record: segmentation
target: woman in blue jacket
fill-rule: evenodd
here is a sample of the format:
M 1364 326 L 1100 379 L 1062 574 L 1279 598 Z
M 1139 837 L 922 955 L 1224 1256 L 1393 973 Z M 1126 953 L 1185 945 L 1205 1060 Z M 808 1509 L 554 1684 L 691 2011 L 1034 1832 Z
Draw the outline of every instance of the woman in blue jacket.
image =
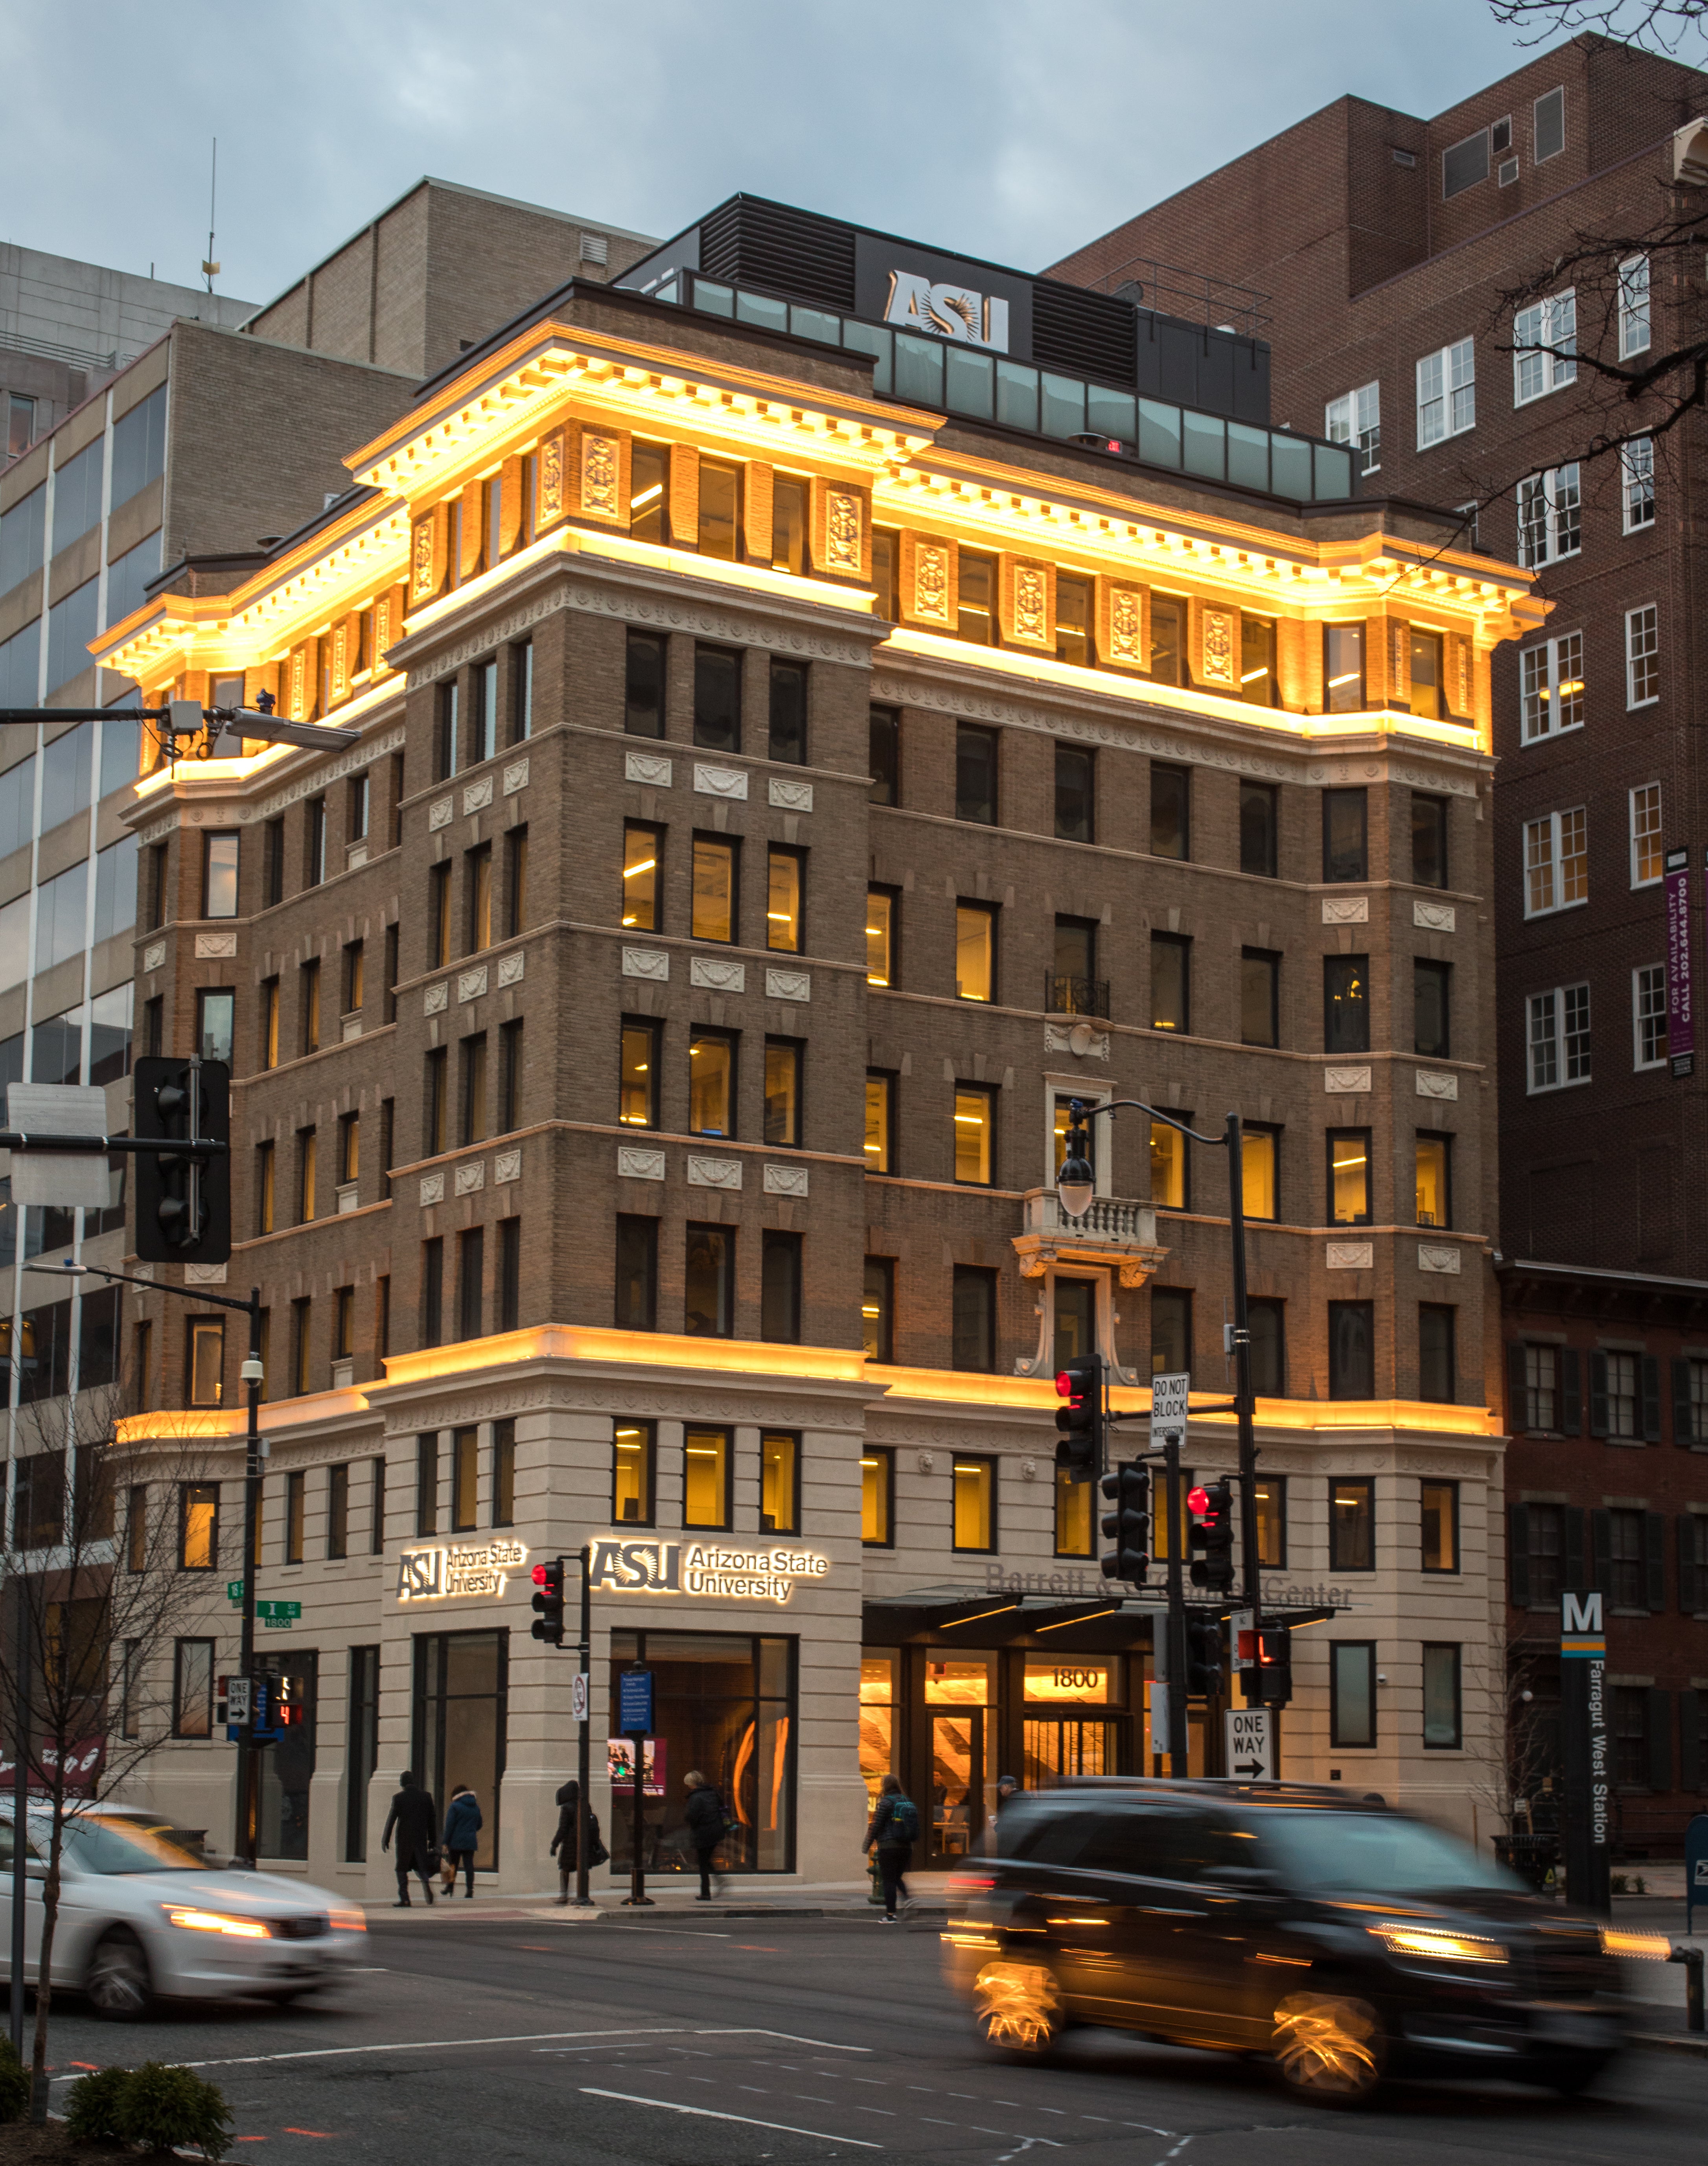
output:
M 442 1831 L 442 1841 L 448 1872 L 447 1897 L 454 1896 L 456 1874 L 460 1865 L 466 1876 L 466 1898 L 472 1899 L 474 1893 L 474 1858 L 479 1834 L 483 1824 L 483 1816 L 474 1791 L 458 1785 L 447 1807 Z

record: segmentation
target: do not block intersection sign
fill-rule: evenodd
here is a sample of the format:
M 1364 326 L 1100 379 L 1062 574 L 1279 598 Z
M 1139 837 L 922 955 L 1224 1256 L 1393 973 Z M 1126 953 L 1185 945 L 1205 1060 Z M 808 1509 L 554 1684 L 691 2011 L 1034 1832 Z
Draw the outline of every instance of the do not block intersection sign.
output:
M 1228 1709 L 1224 1716 L 1227 1773 L 1233 1778 L 1247 1780 L 1277 1780 L 1274 1711 L 1267 1708 L 1244 1707 Z

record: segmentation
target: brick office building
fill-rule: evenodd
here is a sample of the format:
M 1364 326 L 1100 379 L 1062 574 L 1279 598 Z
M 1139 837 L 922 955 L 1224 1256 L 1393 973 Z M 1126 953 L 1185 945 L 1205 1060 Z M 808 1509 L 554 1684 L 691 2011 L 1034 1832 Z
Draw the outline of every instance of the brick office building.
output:
M 1696 743 L 1701 692 L 1694 641 L 1702 584 L 1691 475 L 1704 426 L 1697 415 L 1662 446 L 1592 461 L 1587 447 L 1614 419 L 1574 360 L 1579 347 L 1635 363 L 1693 333 L 1702 263 L 1619 251 L 1594 294 L 1562 288 L 1524 323 L 1500 313 L 1499 298 L 1588 234 L 1641 234 L 1700 199 L 1700 116 L 1708 110 L 1708 75 L 1585 35 L 1429 120 L 1347 98 L 1124 225 L 1055 267 L 1102 290 L 1150 277 L 1149 257 L 1207 262 L 1272 296 L 1277 412 L 1362 446 L 1366 490 L 1457 506 L 1482 499 L 1481 542 L 1532 565 L 1552 608 L 1546 629 L 1498 658 L 1493 678 L 1501 1196 L 1509 1426 L 1525 1440 L 1510 1459 L 1514 1647 L 1552 1640 L 1560 1574 L 1580 1568 L 1610 1593 L 1621 1804 L 1631 1845 L 1677 1838 L 1708 1780 L 1708 1503 L 1699 1453 L 1708 1450 L 1708 1336 L 1700 1323 L 1708 1237 L 1708 1067 L 1668 1061 L 1667 853 L 1684 851 L 1691 943 L 1700 957 L 1708 805 Z
M 1098 1202 L 1066 1223 L 1052 1191 L 1068 1099 L 1144 1096 L 1216 1126 L 1230 1104 L 1245 1115 L 1269 1598 L 1337 1611 L 1299 1642 L 1287 1770 L 1375 1788 L 1473 1829 L 1490 1753 L 1489 1575 L 1500 1451 L 1482 1383 L 1494 1351 L 1487 728 L 1493 652 L 1537 621 L 1530 574 L 1459 548 L 1436 515 L 1361 500 L 1346 450 L 1265 424 L 1256 344 L 1212 331 L 1196 404 L 1141 395 L 1148 326 L 1130 306 L 740 198 L 603 290 L 568 284 L 424 384 L 403 416 L 347 459 L 356 486 L 225 595 L 161 592 L 101 643 L 107 663 L 192 698 L 225 674 L 362 733 L 337 758 L 280 750 L 145 775 L 132 816 L 145 856 L 136 994 L 151 1042 L 182 1049 L 234 1014 L 235 1285 L 267 1289 L 269 1376 L 262 1591 L 304 1605 L 283 1664 L 310 1721 L 272 1812 L 324 1882 L 383 1886 L 373 1813 L 407 1758 L 487 1801 L 484 1866 L 534 1886 L 573 1743 L 567 1664 L 523 1634 L 526 1559 L 595 1543 L 596 1803 L 624 1857 L 604 1759 L 608 1683 L 637 1658 L 660 1680 L 658 1833 L 677 1828 L 687 1764 L 728 1784 L 745 1869 L 845 1877 L 872 1783 L 896 1766 L 923 1804 L 932 1862 L 959 1853 L 997 1774 L 1145 1765 L 1150 1611 L 1113 1612 L 1095 1571 L 1089 1495 L 1053 1478 L 1055 1361 L 1100 1346 L 1127 1385 L 1180 1366 L 1216 1396 L 1229 1283 L 1223 1168 L 1127 1115 L 1098 1124 Z M 242 1426 L 230 1333 L 143 1295 L 134 1345 L 143 1440 L 168 1427 L 228 1455 Z M 211 1605 L 206 1634 L 156 1657 L 181 1731 L 151 1779 L 179 1815 L 230 1825 L 230 1757 L 212 1741 L 209 1684 L 235 1643 Z M 226 1456 L 187 1524 L 216 1581 L 230 1568 L 241 1461 Z M 1204 1470 L 1232 1462 L 1227 1419 L 1199 1418 L 1188 1455 Z

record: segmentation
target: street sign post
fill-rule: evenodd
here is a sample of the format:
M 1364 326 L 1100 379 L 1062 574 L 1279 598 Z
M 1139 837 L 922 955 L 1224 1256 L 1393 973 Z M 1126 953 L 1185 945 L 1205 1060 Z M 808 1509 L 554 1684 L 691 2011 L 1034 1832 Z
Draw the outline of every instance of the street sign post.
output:
M 585 1673 L 577 1673 L 571 1681 L 570 1720 L 577 1723 L 585 1723 L 589 1714 L 589 1678 Z
M 628 1670 L 619 1675 L 619 1727 L 632 1745 L 632 1891 L 625 1901 L 627 1906 L 650 1906 L 652 1899 L 644 1894 L 644 1824 L 646 1743 L 653 1725 L 653 1675 L 647 1670 Z
M 258 1620 L 266 1627 L 278 1629 L 288 1629 L 302 1614 L 300 1601 L 258 1601 L 256 1605 L 256 1614 Z
M 1183 1440 L 1187 1419 L 1190 1380 L 1189 1372 L 1155 1375 L 1152 1385 L 1151 1436 L 1153 1445 L 1160 1444 L 1163 1430 L 1171 1430 Z
M 1604 1916 L 1610 1915 L 1610 1761 L 1605 1701 L 1605 1641 L 1602 1593 L 1593 1590 L 1561 1593 L 1561 1669 L 1565 1820 L 1563 1847 L 1568 1897 L 1573 1903 Z
M 1233 1611 L 1229 1620 L 1231 1673 L 1242 1675 L 1255 1672 L 1258 1667 L 1255 1613 L 1249 1609 Z
M 1275 1745 L 1275 1721 L 1271 1709 L 1250 1706 L 1227 1709 L 1224 1716 L 1226 1767 L 1229 1776 L 1251 1781 L 1272 1781 L 1277 1779 Z

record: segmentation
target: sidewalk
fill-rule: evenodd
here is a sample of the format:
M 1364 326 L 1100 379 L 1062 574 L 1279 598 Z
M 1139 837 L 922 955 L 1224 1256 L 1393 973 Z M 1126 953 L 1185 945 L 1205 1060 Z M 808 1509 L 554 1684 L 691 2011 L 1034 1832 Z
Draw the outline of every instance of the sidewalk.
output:
M 701 1919 L 717 1916 L 750 1917 L 771 1915 L 806 1916 L 876 1915 L 866 1878 L 826 1883 L 773 1882 L 769 1875 L 726 1875 L 722 1891 L 710 1903 L 699 1903 L 693 1874 L 649 1874 L 645 1887 L 654 1915 L 681 1914 Z M 428 1906 L 414 1889 L 410 1917 L 531 1920 L 565 1924 L 622 1920 L 637 1915 L 627 1908 L 628 1880 L 590 1886 L 591 1910 L 558 1906 L 555 1886 L 536 1892 L 485 1894 L 479 1889 L 472 1903 L 460 1893 Z M 946 1873 L 916 1873 L 907 1876 L 914 1915 L 941 1914 L 946 1910 Z M 375 1898 L 361 1904 L 368 1918 L 389 1920 L 398 1915 L 394 1901 Z

